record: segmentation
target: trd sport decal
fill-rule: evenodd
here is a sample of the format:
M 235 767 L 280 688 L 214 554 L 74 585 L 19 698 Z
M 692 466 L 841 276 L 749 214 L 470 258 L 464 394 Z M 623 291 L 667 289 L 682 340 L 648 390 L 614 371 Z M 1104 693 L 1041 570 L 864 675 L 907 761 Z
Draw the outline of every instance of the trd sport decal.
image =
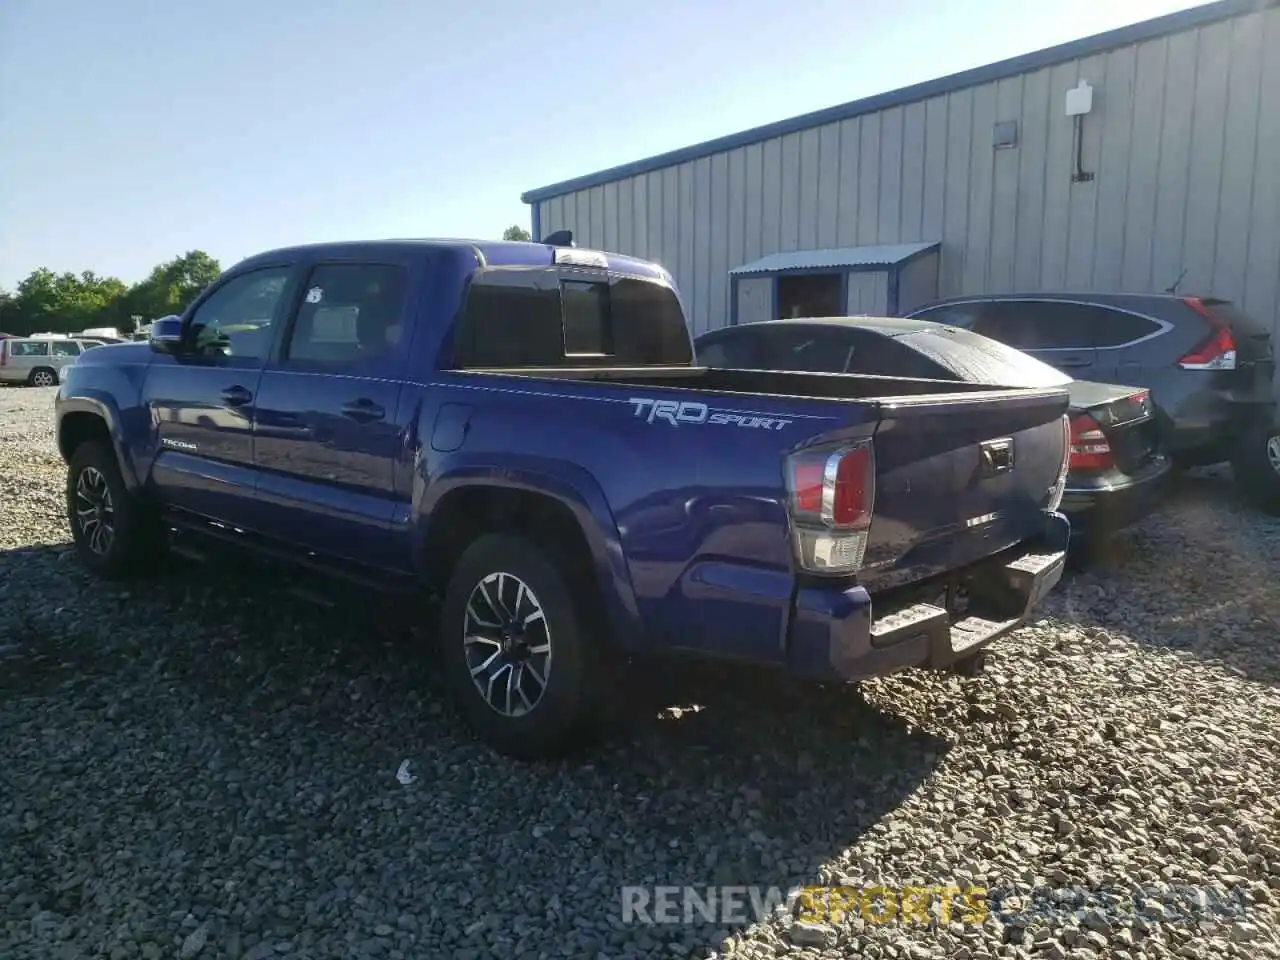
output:
M 722 425 L 733 425 L 750 428 L 780 430 L 785 428 L 791 420 L 725 410 L 714 410 L 699 402 L 680 402 L 672 400 L 658 400 L 650 398 L 632 398 L 628 401 L 633 405 L 636 417 L 645 417 L 647 424 L 662 421 L 674 426 L 711 424 Z

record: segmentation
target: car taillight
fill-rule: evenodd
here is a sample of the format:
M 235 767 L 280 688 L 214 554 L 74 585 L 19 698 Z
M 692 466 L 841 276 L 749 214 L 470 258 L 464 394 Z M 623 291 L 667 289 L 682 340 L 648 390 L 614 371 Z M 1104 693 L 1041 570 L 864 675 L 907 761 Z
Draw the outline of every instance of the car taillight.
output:
M 786 472 L 792 539 L 797 561 L 805 571 L 830 574 L 851 574 L 862 566 L 874 507 L 875 487 L 875 459 L 871 440 L 836 450 L 803 451 L 787 457 Z
M 1236 346 L 1232 332 L 1223 320 L 1211 313 L 1198 298 L 1183 298 L 1185 303 L 1208 322 L 1213 329 L 1212 334 L 1204 341 L 1177 361 L 1181 368 L 1191 370 L 1236 370 Z
M 1111 467 L 1113 463 L 1112 451 L 1105 435 L 1096 420 L 1087 414 L 1080 414 L 1071 420 L 1071 442 L 1069 462 L 1069 468 L 1075 470 L 1102 470 Z
M 1050 489 L 1048 502 L 1046 506 L 1049 511 L 1057 511 L 1065 494 L 1066 479 L 1069 471 L 1072 443 L 1071 419 L 1068 414 L 1061 417 L 1062 443 L 1062 453 L 1058 473 L 1054 484 Z

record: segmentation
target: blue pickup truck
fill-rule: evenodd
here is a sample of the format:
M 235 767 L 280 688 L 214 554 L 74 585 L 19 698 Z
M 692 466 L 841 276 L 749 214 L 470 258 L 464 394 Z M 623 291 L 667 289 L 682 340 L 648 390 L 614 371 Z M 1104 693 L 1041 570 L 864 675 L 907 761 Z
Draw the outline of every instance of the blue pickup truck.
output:
M 182 315 L 154 322 L 149 341 L 99 347 L 67 369 L 56 399 L 57 443 L 68 466 L 66 506 L 78 557 L 104 578 L 151 572 L 175 538 L 226 541 L 374 589 L 407 593 L 438 604 L 440 664 L 450 693 L 475 733 L 501 752 L 528 759 L 560 754 L 595 729 L 619 669 L 642 655 L 682 653 L 769 665 L 818 681 L 854 680 L 916 666 L 976 673 L 989 643 L 1021 623 L 1061 575 L 1070 526 L 1058 509 L 1068 462 L 1068 394 L 1063 388 L 1013 389 L 909 378 L 698 368 L 678 293 L 667 270 L 650 262 L 579 248 L 558 242 L 384 241 L 301 246 L 255 255 L 225 272 Z

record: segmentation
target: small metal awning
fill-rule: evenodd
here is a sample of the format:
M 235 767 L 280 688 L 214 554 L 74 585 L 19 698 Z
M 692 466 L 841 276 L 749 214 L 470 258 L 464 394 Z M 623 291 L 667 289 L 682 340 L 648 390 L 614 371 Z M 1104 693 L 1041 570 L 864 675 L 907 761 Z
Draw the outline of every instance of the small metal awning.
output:
M 769 276 L 787 273 L 798 273 L 824 271 L 860 271 L 893 269 L 916 257 L 938 249 L 941 244 L 932 242 L 794 251 L 773 254 L 729 270 L 730 277 Z

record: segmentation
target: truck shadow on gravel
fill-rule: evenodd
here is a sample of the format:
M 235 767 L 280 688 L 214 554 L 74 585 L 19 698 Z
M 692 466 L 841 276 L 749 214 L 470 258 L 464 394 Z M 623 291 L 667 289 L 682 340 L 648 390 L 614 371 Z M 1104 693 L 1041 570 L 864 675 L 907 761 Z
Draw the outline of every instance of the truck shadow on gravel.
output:
M 1046 603 L 1046 610 L 1066 621 L 1129 638 L 1148 647 L 1188 654 L 1254 681 L 1280 685 L 1280 594 L 1273 572 L 1280 568 L 1280 519 L 1263 514 L 1236 491 L 1226 468 L 1209 468 L 1179 476 L 1167 501 L 1152 516 L 1116 537 L 1099 562 L 1086 571 L 1066 577 Z
M 576 955 L 653 955 L 670 943 L 691 949 L 717 945 L 742 924 L 692 915 L 687 925 L 622 924 L 622 887 L 745 885 L 767 890 L 833 881 L 823 868 L 928 780 L 949 745 L 866 703 L 853 688 L 812 687 L 745 670 L 704 666 L 643 671 L 627 693 L 626 721 L 584 757 L 554 764 L 524 765 L 497 757 L 472 739 L 445 705 L 413 627 L 415 615 L 356 600 L 323 610 L 293 598 L 257 567 L 228 572 L 181 564 L 152 584 L 124 587 L 102 584 L 83 573 L 66 547 L 38 547 L 0 553 L 0 644 L 20 645 L 0 661 L 0 739 L 16 745 L 1 765 L 0 792 L 17 798 L 7 812 L 0 803 L 0 835 L 32 869 L 20 888 L 27 904 L 105 932 L 118 919 L 74 879 L 109 862 L 122 891 L 172 886 L 166 901 L 203 905 L 222 954 L 288 940 L 324 955 L 322 937 L 359 929 L 373 953 L 395 947 L 408 955 L 519 956 L 516 946 Z M 216 912 L 229 894 L 200 886 L 199 871 L 174 870 L 172 857 L 191 864 L 211 857 L 224 863 L 219 881 L 261 891 L 269 874 L 289 880 L 286 910 L 269 894 L 242 894 L 228 917 Z M 156 938 L 167 952 L 183 939 L 179 922 L 156 907 Z M 82 804 L 94 809 L 96 844 L 87 845 L 77 822 Z M 43 790 L 51 766 L 60 774 L 55 800 Z M 44 825 L 36 831 L 18 827 L 30 815 Z M 674 696 L 685 706 L 655 709 Z

